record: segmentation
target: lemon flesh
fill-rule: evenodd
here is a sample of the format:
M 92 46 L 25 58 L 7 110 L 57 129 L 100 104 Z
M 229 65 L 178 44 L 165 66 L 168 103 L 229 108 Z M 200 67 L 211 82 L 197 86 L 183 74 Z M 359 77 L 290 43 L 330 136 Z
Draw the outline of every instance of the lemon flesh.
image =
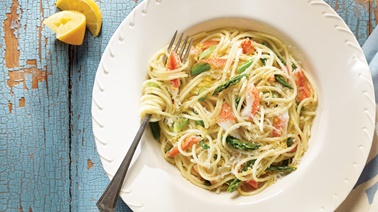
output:
M 97 3 L 93 0 L 57 0 L 56 5 L 58 8 L 64 11 L 67 10 L 74 10 L 83 13 L 86 17 L 87 23 L 86 21 L 86 26 L 93 36 L 98 36 L 100 32 L 102 23 L 102 14 L 100 9 Z
M 86 17 L 82 13 L 75 11 L 71 11 L 67 10 L 65 11 L 58 12 L 52 15 L 45 19 L 43 23 L 52 30 L 57 33 L 56 34 L 57 39 L 63 42 L 73 45 L 81 45 L 84 39 L 86 26 Z

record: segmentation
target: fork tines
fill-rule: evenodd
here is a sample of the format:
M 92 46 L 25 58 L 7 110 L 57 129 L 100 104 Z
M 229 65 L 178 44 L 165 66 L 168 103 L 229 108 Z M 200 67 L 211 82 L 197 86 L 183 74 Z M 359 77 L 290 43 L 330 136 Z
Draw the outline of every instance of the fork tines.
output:
M 194 38 L 190 39 L 189 44 L 187 44 L 189 39 L 189 36 L 187 35 L 184 40 L 182 44 L 181 43 L 184 35 L 183 32 L 180 36 L 176 44 L 174 45 L 174 42 L 176 38 L 178 31 L 176 30 L 171 40 L 167 50 L 168 50 L 168 54 L 171 51 L 173 46 L 174 46 L 174 49 L 173 49 L 180 58 L 183 64 L 184 63 L 185 63 L 189 55 L 190 50 L 192 45 L 193 39 Z M 181 48 L 181 50 L 179 49 Z M 180 46 L 181 44 L 181 47 Z

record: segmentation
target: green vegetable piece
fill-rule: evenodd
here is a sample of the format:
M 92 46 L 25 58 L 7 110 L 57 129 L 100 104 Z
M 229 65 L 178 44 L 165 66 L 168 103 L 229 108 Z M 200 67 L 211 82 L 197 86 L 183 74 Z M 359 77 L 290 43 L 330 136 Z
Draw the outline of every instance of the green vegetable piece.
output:
M 253 62 L 253 59 L 250 59 L 250 60 L 246 62 L 239 66 L 237 71 L 239 74 L 244 72 L 247 68 L 251 66 Z
M 199 63 L 197 64 L 193 67 L 191 71 L 191 75 L 194 76 L 209 70 L 211 69 L 211 66 L 207 63 Z
M 291 137 L 287 138 L 287 139 L 286 143 L 288 147 L 291 147 L 293 143 L 293 139 L 294 138 Z
M 202 140 L 201 139 L 200 144 L 203 149 L 208 149 L 211 147 L 209 145 L 204 142 L 204 140 Z
M 279 95 L 276 91 L 272 91 L 272 97 L 274 98 L 278 98 L 279 96 Z
M 252 160 L 249 160 L 244 167 L 243 166 L 242 172 L 244 172 L 248 170 L 248 168 L 252 168 L 252 167 L 256 161 L 256 159 Z
M 201 120 L 196 120 L 195 122 L 199 125 L 203 127 L 205 127 L 204 122 Z
M 236 84 L 241 81 L 242 78 L 244 77 L 248 77 L 248 75 L 246 74 L 240 74 L 242 75 L 237 75 L 224 83 L 220 85 L 214 90 L 213 95 L 213 96 L 217 94 L 231 86 Z
M 159 85 L 156 83 L 152 82 L 148 82 L 147 85 L 148 87 L 152 87 L 159 88 Z
M 285 172 L 291 172 L 296 170 L 296 168 L 295 167 L 287 166 L 271 166 L 267 168 L 266 171 L 270 171 Z
M 293 70 L 297 69 L 297 67 L 293 62 L 292 64 L 292 68 Z
M 282 75 L 276 74 L 274 75 L 276 80 L 277 81 L 282 85 L 285 87 L 290 88 L 288 89 L 293 89 L 293 87 L 286 81 Z
M 181 131 L 188 125 L 189 119 L 184 118 L 180 118 L 180 119 L 174 122 L 174 132 L 176 132 L 176 133 Z
M 211 46 L 204 51 L 200 53 L 202 54 L 199 55 L 199 60 L 206 58 L 215 50 L 216 46 L 217 45 L 213 45 Z
M 244 150 L 246 151 L 251 150 L 257 150 L 260 146 L 260 145 L 238 140 L 238 139 L 231 136 L 227 136 L 226 141 L 227 144 L 231 147 L 235 149 Z
M 202 93 L 207 89 L 209 88 L 206 87 L 201 87 L 198 92 L 198 96 Z M 198 101 L 201 102 L 205 101 L 205 99 L 206 99 L 208 94 L 206 94 L 206 95 L 199 98 Z
M 238 188 L 241 181 L 239 179 L 235 178 L 229 185 L 228 189 L 226 190 L 231 193 L 232 192 L 233 192 Z
M 160 138 L 160 129 L 159 122 L 149 122 L 149 124 L 152 134 L 154 138 L 154 139 L 159 140 Z
M 266 66 L 266 60 L 268 59 L 264 58 L 260 58 L 260 59 L 263 64 L 263 66 Z

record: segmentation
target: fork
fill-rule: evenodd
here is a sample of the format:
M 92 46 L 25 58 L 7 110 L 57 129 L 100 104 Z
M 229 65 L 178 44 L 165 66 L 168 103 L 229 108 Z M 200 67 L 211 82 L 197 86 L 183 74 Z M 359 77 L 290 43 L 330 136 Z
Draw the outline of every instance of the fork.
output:
M 147 125 L 152 115 L 148 113 L 143 119 L 135 137 L 127 153 L 117 171 L 102 195 L 99 199 L 96 204 L 98 208 L 101 212 L 113 212 L 124 180 L 126 176 L 128 169 L 134 154 Z M 179 38 L 175 46 L 173 51 L 178 55 L 183 63 L 185 63 L 188 57 L 192 44 L 193 38 L 188 42 L 189 36 L 187 36 L 182 44 L 183 32 Z M 169 54 L 172 50 L 177 34 L 177 29 L 173 36 L 167 49 Z M 168 56 L 164 55 L 164 61 L 166 62 Z

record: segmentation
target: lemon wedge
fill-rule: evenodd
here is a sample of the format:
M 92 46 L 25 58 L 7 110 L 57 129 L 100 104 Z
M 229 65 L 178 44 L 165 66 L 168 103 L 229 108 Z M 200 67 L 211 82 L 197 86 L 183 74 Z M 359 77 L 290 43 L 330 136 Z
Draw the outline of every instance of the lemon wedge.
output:
M 68 11 L 64 11 L 58 12 L 50 16 L 42 22 L 56 33 L 57 39 L 69 44 L 76 45 L 81 45 L 84 39 L 86 26 L 86 17 L 81 13 L 76 11 L 72 11 L 66 10 Z
M 64 10 L 74 10 L 83 13 L 86 17 L 87 21 L 86 26 L 87 28 L 91 33 L 95 37 L 99 35 L 102 23 L 102 14 L 100 9 L 96 2 L 93 0 L 57 0 L 56 5 L 59 9 Z

